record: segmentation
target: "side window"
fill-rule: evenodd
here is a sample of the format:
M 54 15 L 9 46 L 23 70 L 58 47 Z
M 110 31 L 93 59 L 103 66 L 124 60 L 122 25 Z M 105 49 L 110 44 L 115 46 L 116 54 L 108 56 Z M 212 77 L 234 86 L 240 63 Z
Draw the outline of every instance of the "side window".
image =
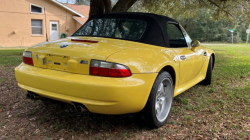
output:
M 179 47 L 188 47 L 187 44 L 187 43 L 183 34 L 179 26 L 180 25 L 174 24 L 170 24 L 172 23 L 168 24 L 167 25 L 167 30 L 168 36 L 170 47 L 178 48 Z
M 192 40 L 185 30 L 182 26 L 180 26 L 186 40 L 188 47 L 191 47 L 191 44 Z

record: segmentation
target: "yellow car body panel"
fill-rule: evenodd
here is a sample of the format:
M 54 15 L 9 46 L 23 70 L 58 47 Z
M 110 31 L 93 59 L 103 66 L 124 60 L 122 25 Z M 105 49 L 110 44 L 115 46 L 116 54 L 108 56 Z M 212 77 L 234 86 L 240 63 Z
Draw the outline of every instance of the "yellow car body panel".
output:
M 34 46 L 27 49 L 26 51 L 32 51 L 33 58 L 34 66 L 43 68 L 47 68 L 57 70 L 74 73 L 85 74 L 89 74 L 89 63 L 91 59 L 104 60 L 111 54 L 118 52 L 124 49 L 130 48 L 129 44 L 130 45 L 129 41 L 121 41 L 114 39 L 109 39 L 93 37 L 79 37 L 79 39 L 90 40 L 98 41 L 98 43 L 86 43 L 71 41 L 71 39 L 70 38 L 58 40 L 47 43 L 47 42 L 40 44 Z M 88 61 L 88 65 L 81 65 L 79 62 L 82 60 Z M 58 62 L 62 64 L 60 65 L 53 65 L 54 62 Z M 69 45 L 68 46 L 64 48 L 59 47 L 65 44 Z M 44 66 L 43 63 L 43 59 L 46 61 Z
M 134 74 L 130 77 L 124 78 L 118 78 L 102 77 L 86 75 L 76 74 L 48 69 L 44 69 L 28 65 L 23 63 L 15 69 L 16 77 L 19 87 L 27 91 L 31 91 L 41 96 L 69 103 L 75 102 L 84 104 L 90 112 L 108 114 L 118 114 L 133 113 L 138 112 L 144 107 L 146 103 L 152 86 L 156 77 L 157 77 L 157 73 L 145 74 Z
M 205 79 L 209 62 L 211 55 L 215 52 L 211 50 L 206 48 L 201 45 L 197 46 L 199 47 L 191 48 L 187 47 L 181 48 L 175 48 L 174 50 L 178 55 L 178 56 L 180 63 L 180 70 L 179 79 L 180 79 L 175 90 L 174 96 L 176 96 L 182 93 L 188 89 L 192 87 L 198 83 Z M 179 58 L 184 55 L 186 56 L 186 59 L 182 60 Z M 206 53 L 206 56 L 204 56 L 204 53 Z
M 192 50 L 188 47 L 178 48 L 169 48 L 122 40 L 96 37 L 78 37 L 78 39 L 93 40 L 99 43 L 86 43 L 72 42 L 69 38 L 48 43 L 44 43 L 29 48 L 25 51 L 31 51 L 34 64 L 34 67 L 23 63 L 15 69 L 16 78 L 19 86 L 26 91 L 30 91 L 36 93 L 41 96 L 69 103 L 74 102 L 84 104 L 90 112 L 109 114 L 122 114 L 139 112 L 144 108 L 155 80 L 158 74 L 164 67 L 168 66 L 173 68 L 175 72 L 175 87 L 174 96 L 178 95 L 201 81 L 205 78 L 209 59 L 214 52 L 201 46 L 197 47 Z M 89 68 L 91 59 L 113 62 L 125 65 L 130 68 L 133 76 L 125 78 L 116 78 L 93 76 L 89 76 Z M 60 48 L 66 41 L 69 46 L 65 48 Z M 86 60 L 88 63 L 81 65 L 79 61 Z M 53 65 L 54 61 L 63 64 L 59 66 Z M 181 60 L 182 55 L 188 56 L 185 60 Z M 206 56 L 203 55 L 206 51 Z
M 172 48 L 168 48 L 150 45 L 140 43 L 132 42 L 131 42 L 130 46 L 135 46 L 137 47 L 132 47 L 119 52 L 112 55 L 106 59 L 106 61 L 119 63 L 125 65 L 129 67 L 133 73 L 156 73 L 160 72 L 161 68 L 168 65 L 174 67 L 174 69 L 178 69 L 178 62 L 173 60 L 176 55 L 175 50 L 174 52 Z

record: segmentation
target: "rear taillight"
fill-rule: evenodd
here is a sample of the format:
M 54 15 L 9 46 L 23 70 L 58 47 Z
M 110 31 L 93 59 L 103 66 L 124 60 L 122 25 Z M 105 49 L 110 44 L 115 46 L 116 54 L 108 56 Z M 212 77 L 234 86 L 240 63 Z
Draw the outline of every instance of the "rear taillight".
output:
M 32 52 L 28 51 L 24 51 L 23 54 L 23 63 L 30 65 L 33 65 Z
M 128 77 L 132 75 L 130 69 L 126 66 L 119 64 L 108 62 L 96 60 L 91 60 L 90 71 L 90 75 L 100 76 L 111 77 Z

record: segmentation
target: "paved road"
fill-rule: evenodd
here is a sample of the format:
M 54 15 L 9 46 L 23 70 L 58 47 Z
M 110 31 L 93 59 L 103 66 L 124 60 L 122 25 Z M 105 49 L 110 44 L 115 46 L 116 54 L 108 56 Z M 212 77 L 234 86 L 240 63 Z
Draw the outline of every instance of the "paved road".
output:
M 201 45 L 235 45 L 233 44 L 211 44 L 205 43 L 201 43 Z

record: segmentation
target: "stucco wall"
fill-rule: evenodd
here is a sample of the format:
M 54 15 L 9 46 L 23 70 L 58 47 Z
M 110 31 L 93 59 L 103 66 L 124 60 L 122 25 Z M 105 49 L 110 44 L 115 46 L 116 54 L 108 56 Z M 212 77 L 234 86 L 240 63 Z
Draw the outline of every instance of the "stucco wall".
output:
M 79 29 L 82 25 L 78 22 L 76 22 L 76 28 Z
M 75 14 L 65 9 L 54 3 L 49 0 L 2 0 L 0 6 L 0 42 L 0 46 L 4 47 L 23 46 L 30 46 L 42 42 L 46 41 L 45 14 L 38 14 L 30 13 L 30 3 L 43 7 L 45 7 L 46 19 L 48 38 L 50 38 L 50 21 L 59 21 L 59 39 L 61 34 L 61 33 L 65 33 L 69 35 L 74 33 L 78 27 L 76 26 L 77 22 L 71 17 Z M 43 35 L 31 35 L 31 19 L 38 19 L 43 20 Z M 66 26 L 69 26 L 69 31 L 66 31 Z

